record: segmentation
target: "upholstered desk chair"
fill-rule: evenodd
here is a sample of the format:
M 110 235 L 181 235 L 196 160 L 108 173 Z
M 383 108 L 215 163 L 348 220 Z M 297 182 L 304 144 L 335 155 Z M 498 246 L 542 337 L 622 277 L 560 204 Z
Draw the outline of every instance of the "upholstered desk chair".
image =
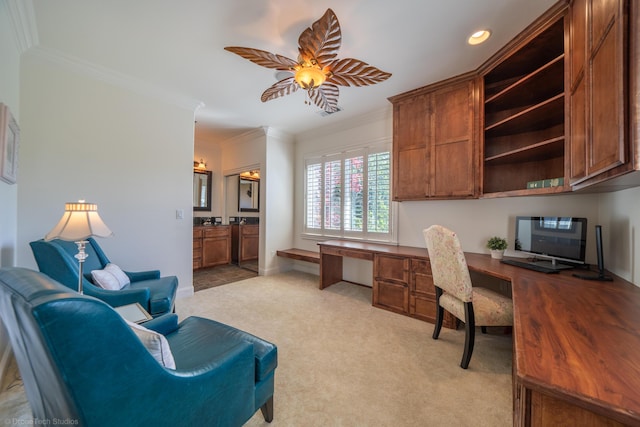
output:
M 134 303 L 138 303 L 154 317 L 173 312 L 178 285 L 178 280 L 176 276 L 160 276 L 160 271 L 156 270 L 137 272 L 124 272 L 129 279 L 130 283 L 116 290 L 99 287 L 93 281 L 91 271 L 96 270 L 103 270 L 111 262 L 96 241 L 92 238 L 88 238 L 85 251 L 88 255 L 84 263 L 83 293 L 100 299 L 115 307 Z M 49 241 L 45 241 L 41 239 L 30 243 L 39 270 L 55 280 L 72 289 L 77 291 L 79 270 L 78 262 L 74 257 L 78 250 L 75 243 L 56 239 Z
M 440 225 L 433 225 L 423 231 L 429 256 L 436 293 L 436 322 L 433 334 L 433 339 L 438 339 L 444 314 L 444 309 L 465 323 L 465 345 L 460 367 L 467 369 L 473 352 L 476 326 L 482 326 L 484 331 L 486 326 L 513 326 L 513 305 L 511 299 L 486 288 L 473 287 L 463 250 L 456 233 Z
M 112 308 L 103 301 L 74 291 L 39 272 L 27 269 L 11 267 L 0 269 L 0 317 L 7 332 L 17 361 L 34 418 L 46 425 L 61 424 L 88 427 L 141 426 L 242 426 L 261 408 L 266 422 L 273 420 L 274 375 L 277 365 L 277 347 L 265 340 L 227 325 L 208 319 L 192 316 L 178 322 L 177 314 L 167 314 L 145 322 L 141 326 L 129 324 Z

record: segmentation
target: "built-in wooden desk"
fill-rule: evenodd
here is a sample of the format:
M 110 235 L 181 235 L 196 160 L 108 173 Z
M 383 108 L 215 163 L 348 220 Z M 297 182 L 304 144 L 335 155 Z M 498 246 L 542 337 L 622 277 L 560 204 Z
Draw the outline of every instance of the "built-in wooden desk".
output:
M 594 282 L 574 278 L 571 271 L 564 271 L 558 274 L 545 274 L 503 264 L 487 255 L 466 253 L 469 269 L 511 282 L 514 307 L 514 359 L 513 363 L 514 387 L 514 426 L 597 426 L 640 425 L 640 288 L 616 276 L 612 282 Z M 426 249 L 336 241 L 320 243 L 320 289 L 325 288 L 342 278 L 342 264 L 337 258 L 354 255 L 358 258 L 373 259 L 376 254 L 387 254 L 400 258 L 404 256 L 428 259 Z

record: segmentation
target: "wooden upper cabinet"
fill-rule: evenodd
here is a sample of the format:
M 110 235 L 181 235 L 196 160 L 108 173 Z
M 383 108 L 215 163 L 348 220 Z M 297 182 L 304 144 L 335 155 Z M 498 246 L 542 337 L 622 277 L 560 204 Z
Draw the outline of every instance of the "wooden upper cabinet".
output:
M 397 201 L 410 200 L 424 200 L 430 198 L 465 198 L 476 197 L 478 193 L 478 142 L 475 136 L 477 128 L 476 123 L 478 102 L 476 75 L 469 74 L 389 98 L 394 107 L 393 168 L 393 199 Z
M 569 108 L 571 157 L 570 180 L 573 188 L 582 188 L 594 183 L 625 173 L 633 168 L 629 158 L 629 140 L 626 130 L 627 111 L 626 102 L 628 98 L 627 72 L 628 26 L 627 2 L 623 0 L 574 0 L 570 7 L 571 20 L 569 33 L 571 74 L 571 88 Z

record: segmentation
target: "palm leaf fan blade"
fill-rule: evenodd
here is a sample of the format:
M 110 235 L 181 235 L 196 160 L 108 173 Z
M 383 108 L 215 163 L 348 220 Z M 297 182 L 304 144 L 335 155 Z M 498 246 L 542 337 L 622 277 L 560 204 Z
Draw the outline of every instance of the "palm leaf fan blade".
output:
M 372 85 L 384 81 L 390 77 L 391 73 L 385 72 L 360 60 L 348 58 L 335 61 L 329 66 L 333 75 L 327 80 L 341 86 L 361 86 Z
M 261 66 L 272 69 L 288 71 L 292 70 L 297 64 L 297 62 L 291 59 L 281 55 L 258 49 L 242 47 L 231 46 L 223 48 Z
M 327 64 L 336 57 L 341 44 L 341 31 L 338 19 L 335 14 L 330 8 L 325 13 L 320 19 L 313 23 L 311 27 L 302 32 L 299 38 L 299 51 L 302 61 L 309 62 L 314 58 L 321 67 Z
M 338 111 L 338 106 L 339 88 L 335 84 L 325 83 L 325 84 L 309 92 L 310 100 L 317 106 L 327 112 L 332 113 Z
M 292 76 L 277 82 L 262 93 L 261 100 L 262 102 L 266 102 L 273 99 L 298 91 L 299 87 Z

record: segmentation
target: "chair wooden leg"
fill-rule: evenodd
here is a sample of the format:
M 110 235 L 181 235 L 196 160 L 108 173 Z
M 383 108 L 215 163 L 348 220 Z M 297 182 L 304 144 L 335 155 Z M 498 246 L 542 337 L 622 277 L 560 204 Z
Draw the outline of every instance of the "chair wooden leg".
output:
M 444 309 L 440 306 L 439 299 L 443 292 L 441 288 L 435 286 L 436 294 L 436 319 L 433 333 L 432 338 L 434 339 L 438 339 L 441 330 L 443 319 L 444 313 Z
M 473 352 L 474 343 L 475 335 L 475 321 L 472 301 L 465 304 L 465 345 L 461 363 L 460 365 L 463 369 L 467 369 Z
M 261 406 L 261 411 L 266 422 L 270 423 L 273 419 L 274 414 L 273 397 L 274 396 L 271 396 L 264 405 Z
M 483 334 L 487 334 L 487 327 L 485 326 L 481 326 L 481 331 Z

